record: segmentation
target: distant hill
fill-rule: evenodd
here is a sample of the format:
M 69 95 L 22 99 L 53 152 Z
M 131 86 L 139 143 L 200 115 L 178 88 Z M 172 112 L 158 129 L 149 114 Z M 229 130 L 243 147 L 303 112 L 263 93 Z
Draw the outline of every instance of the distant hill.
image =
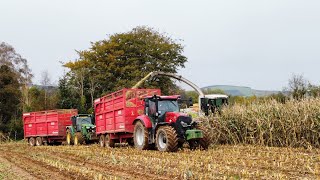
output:
M 212 85 L 214 86 L 209 86 L 201 88 L 204 90 L 214 90 L 218 89 L 223 90 L 226 94 L 234 96 L 259 96 L 259 97 L 263 96 L 267 96 L 269 95 L 278 93 L 280 91 L 275 91 L 257 90 L 253 89 L 249 87 L 242 86 L 224 85 Z

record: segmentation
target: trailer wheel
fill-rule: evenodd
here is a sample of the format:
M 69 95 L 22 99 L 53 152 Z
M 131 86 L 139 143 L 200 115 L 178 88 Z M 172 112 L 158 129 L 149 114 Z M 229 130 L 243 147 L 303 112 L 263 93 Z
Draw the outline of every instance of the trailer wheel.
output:
M 72 145 L 72 136 L 69 128 L 68 130 L 67 128 L 66 135 L 67 133 L 66 137 L 67 145 Z
M 30 138 L 29 139 L 29 145 L 31 146 L 35 146 L 36 142 L 35 143 L 35 139 L 36 138 L 32 137 Z
M 40 146 L 43 145 L 43 141 L 41 137 L 37 137 L 36 140 L 36 146 Z
M 130 139 L 127 139 L 127 142 L 129 146 L 133 147 L 134 145 L 134 141 L 131 137 Z
M 148 139 L 149 140 L 148 130 L 139 120 L 135 125 L 134 130 L 134 134 L 133 136 L 135 149 L 136 148 L 140 150 L 145 150 L 149 149 Z
M 176 131 L 173 127 L 169 126 L 163 126 L 158 128 L 156 135 L 156 144 L 157 148 L 159 151 L 168 152 L 174 152 L 178 150 L 178 139 Z
M 115 147 L 115 140 L 114 140 L 110 138 L 110 134 L 106 134 L 105 139 L 105 146 L 108 147 L 113 147 L 111 148 Z
M 99 138 L 99 143 L 101 147 L 105 147 L 105 137 L 102 133 Z
M 74 145 L 77 145 L 75 146 L 83 144 L 84 140 L 83 136 L 81 132 L 77 132 L 76 134 L 75 132 L 74 139 Z

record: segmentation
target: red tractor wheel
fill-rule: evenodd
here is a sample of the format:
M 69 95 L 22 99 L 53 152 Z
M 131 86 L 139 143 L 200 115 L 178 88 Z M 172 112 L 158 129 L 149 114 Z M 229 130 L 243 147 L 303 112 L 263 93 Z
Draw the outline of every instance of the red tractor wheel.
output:
M 110 134 L 107 134 L 105 137 L 105 146 L 108 147 L 113 147 L 111 148 L 115 147 L 115 140 L 114 140 L 110 138 Z
M 36 146 L 40 146 L 43 145 L 43 141 L 41 137 L 37 137 L 36 140 Z
M 178 139 L 176 131 L 173 127 L 169 126 L 163 126 L 158 128 L 156 135 L 156 144 L 157 148 L 159 151 L 170 152 L 174 152 L 178 150 Z
M 101 134 L 99 138 L 99 143 L 101 147 L 105 147 L 105 135 Z
M 36 138 L 32 137 L 28 139 L 30 140 L 28 141 L 30 146 L 35 146 L 36 142 L 35 143 L 35 139 Z
M 136 148 L 140 150 L 147 150 L 149 148 L 148 139 L 149 139 L 148 135 L 148 130 L 139 120 L 135 125 L 134 130 L 134 134 L 133 136 L 135 149 Z

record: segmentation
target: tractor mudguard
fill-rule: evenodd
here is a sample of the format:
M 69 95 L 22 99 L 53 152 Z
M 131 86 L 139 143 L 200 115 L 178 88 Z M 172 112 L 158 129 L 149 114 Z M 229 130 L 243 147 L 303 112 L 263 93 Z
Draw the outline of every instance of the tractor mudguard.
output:
M 144 125 L 146 128 L 152 128 L 152 122 L 148 116 L 146 115 L 142 115 L 138 116 L 134 121 L 133 123 L 134 125 L 137 121 L 141 121 Z
M 156 125 L 155 130 L 154 134 L 156 132 L 159 127 L 169 125 L 169 123 L 167 122 L 160 122 Z
M 72 126 L 68 126 L 67 125 L 66 130 L 70 129 L 71 135 L 74 136 L 75 132 L 76 134 L 74 127 Z

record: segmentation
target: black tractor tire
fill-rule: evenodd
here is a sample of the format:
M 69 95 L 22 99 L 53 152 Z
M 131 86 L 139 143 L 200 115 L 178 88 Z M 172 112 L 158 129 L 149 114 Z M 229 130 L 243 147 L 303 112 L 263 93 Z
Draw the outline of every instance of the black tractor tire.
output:
M 206 150 L 210 147 L 209 146 L 212 142 L 211 136 L 210 134 L 210 130 L 204 126 L 198 125 L 196 128 L 203 131 L 203 138 L 198 141 L 199 145 L 200 145 L 200 149 Z
M 42 137 L 37 137 L 36 140 L 36 146 L 42 146 L 43 144 L 43 142 Z
M 35 138 L 34 137 L 30 137 L 28 141 L 29 145 L 31 146 L 35 146 L 36 142 Z
M 70 129 L 67 129 L 66 134 L 66 141 L 67 145 L 72 145 L 73 144 L 73 140 L 72 135 Z
M 166 152 L 174 152 L 178 150 L 178 139 L 176 130 L 173 127 L 169 126 L 161 126 L 163 127 L 159 127 L 156 133 L 156 146 L 159 151 Z
M 74 141 L 73 141 L 75 146 L 83 144 L 84 140 L 85 141 L 83 136 L 81 132 L 76 132 L 74 136 Z
M 133 137 L 134 143 L 135 148 L 139 150 L 145 150 L 149 149 L 149 143 L 148 145 L 149 138 L 148 129 L 141 123 L 143 122 L 138 121 L 135 125 L 134 129 L 134 133 Z
M 190 150 L 197 150 L 195 149 L 200 148 L 200 145 L 199 140 L 189 140 L 188 142 Z
M 108 147 L 112 148 L 115 147 L 115 140 L 110 138 L 110 134 L 106 134 L 105 139 L 105 146 Z
M 105 147 L 105 135 L 101 134 L 99 138 L 99 141 L 100 147 Z
M 134 146 L 134 142 L 133 138 L 129 138 L 131 139 L 127 139 L 127 142 L 129 146 L 133 147 Z

